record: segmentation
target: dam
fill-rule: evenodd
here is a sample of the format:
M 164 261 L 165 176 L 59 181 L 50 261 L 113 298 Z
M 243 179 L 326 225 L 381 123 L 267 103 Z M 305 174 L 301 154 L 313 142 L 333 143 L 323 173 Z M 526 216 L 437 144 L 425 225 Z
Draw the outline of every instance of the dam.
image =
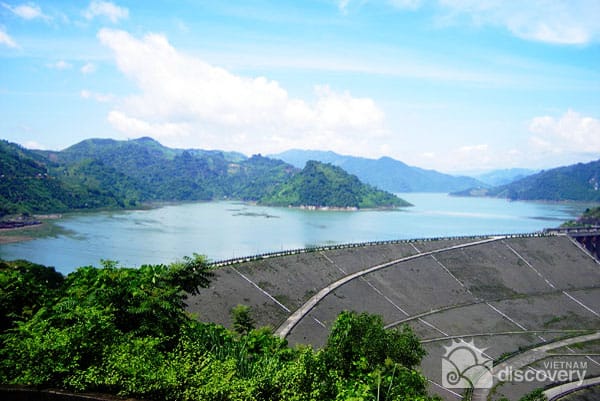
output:
M 447 400 L 462 400 L 464 390 L 444 388 L 441 366 L 446 347 L 460 340 L 474 343 L 496 365 L 544 344 L 555 344 L 559 354 L 544 354 L 525 367 L 535 370 L 545 362 L 586 362 L 585 378 L 600 376 L 600 357 L 592 355 L 600 351 L 600 341 L 591 340 L 558 347 L 567 338 L 587 338 L 600 330 L 600 264 L 598 260 L 598 229 L 585 230 L 551 230 L 533 234 L 500 235 L 378 242 L 296 250 L 256 256 L 214 263 L 218 268 L 211 286 L 200 294 L 188 299 L 188 310 L 204 321 L 210 321 L 231 327 L 230 310 L 238 304 L 249 305 L 257 326 L 269 326 L 292 344 L 309 344 L 317 348 L 323 345 L 337 315 L 345 309 L 382 315 L 387 327 L 401 327 L 407 323 L 420 338 L 427 354 L 420 367 L 429 381 L 429 391 Z M 556 384 L 549 380 L 543 382 L 498 382 L 484 396 L 476 391 L 468 396 L 474 399 L 515 399 L 537 388 L 549 388 Z

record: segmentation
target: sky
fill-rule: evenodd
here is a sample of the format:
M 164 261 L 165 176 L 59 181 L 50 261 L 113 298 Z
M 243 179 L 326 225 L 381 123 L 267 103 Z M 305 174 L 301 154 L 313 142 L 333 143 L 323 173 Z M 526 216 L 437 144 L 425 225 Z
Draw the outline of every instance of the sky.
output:
M 453 173 L 518 167 L 540 169 L 600 159 L 600 0 L 394 0 L 236 1 L 50 1 L 27 2 L 0 0 L 0 138 L 31 148 L 60 150 L 87 138 L 133 139 L 147 135 L 170 147 L 231 150 L 247 154 L 271 154 L 294 148 L 322 150 L 372 158 L 389 156 L 415 166 Z

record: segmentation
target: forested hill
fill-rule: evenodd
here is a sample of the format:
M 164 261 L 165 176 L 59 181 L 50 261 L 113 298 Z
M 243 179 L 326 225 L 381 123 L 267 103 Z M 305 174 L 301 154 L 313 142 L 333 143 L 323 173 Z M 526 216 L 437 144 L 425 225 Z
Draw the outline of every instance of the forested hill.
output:
M 583 201 L 600 202 L 600 159 L 586 164 L 581 163 L 540 172 L 508 184 L 487 189 L 474 189 L 456 193 L 454 195 L 469 196 L 484 196 L 499 197 L 514 200 L 536 200 L 559 201 Z
M 339 167 L 315 161 L 309 161 L 301 172 L 297 174 L 288 182 L 278 187 L 272 195 L 264 197 L 260 202 L 268 205 L 289 206 L 340 207 L 363 208 L 390 207 L 409 206 L 410 204 L 392 194 L 372 187 L 362 183 L 356 176 L 349 174 Z
M 342 155 L 329 151 L 315 151 L 294 149 L 270 156 L 280 159 L 297 167 L 302 168 L 308 160 L 314 160 L 335 165 L 356 176 L 365 183 L 390 192 L 453 192 L 479 186 L 486 186 L 482 182 L 470 177 L 449 175 L 432 170 L 428 170 L 408 165 L 400 161 L 387 157 L 372 159 Z
M 297 169 L 281 161 L 268 159 L 258 156 L 248 158 L 240 153 L 191 149 L 174 149 L 166 147 L 151 138 L 141 138 L 136 140 L 120 141 L 108 139 L 88 139 L 59 152 L 46 153 L 49 158 L 68 165 L 79 163 L 85 160 L 97 160 L 134 180 L 143 188 L 141 201 L 181 201 L 208 200 L 224 198 L 233 198 L 245 200 L 258 200 L 275 186 L 287 180 Z
M 240 153 L 191 149 L 171 149 L 150 138 L 141 138 L 136 140 L 120 141 L 109 139 L 89 139 L 61 151 L 31 151 L 5 141 L 0 143 L 0 215 L 57 212 L 85 209 L 134 207 L 141 202 L 210 200 L 217 199 L 233 199 L 259 201 L 270 196 L 295 176 L 300 170 L 285 162 L 256 155 L 248 158 Z M 340 204 L 335 206 L 344 207 L 350 205 Z
M 126 177 L 96 161 L 88 160 L 68 167 L 54 163 L 35 153 L 6 141 L 0 141 L 0 216 L 8 214 L 26 214 L 34 212 L 59 212 L 76 209 L 107 207 L 126 207 L 125 202 L 131 200 L 127 195 L 138 197 L 138 187 Z

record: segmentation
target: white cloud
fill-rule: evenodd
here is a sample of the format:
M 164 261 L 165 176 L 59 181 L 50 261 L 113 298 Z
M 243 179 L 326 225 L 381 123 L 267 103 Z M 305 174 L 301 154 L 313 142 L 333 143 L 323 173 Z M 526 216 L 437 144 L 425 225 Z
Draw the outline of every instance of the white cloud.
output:
M 47 147 L 46 146 L 41 144 L 38 142 L 33 140 L 29 140 L 22 143 L 20 144 L 24 147 L 28 149 L 43 150 L 47 149 Z
M 534 135 L 530 138 L 530 142 L 534 149 L 543 152 L 549 152 L 557 154 L 562 153 L 595 154 L 600 158 L 600 120 L 590 117 L 586 117 L 575 111 L 569 110 L 560 118 L 548 116 L 534 117 L 529 124 L 529 131 Z
M 119 20 L 128 18 L 129 14 L 129 10 L 126 8 L 118 6 L 111 2 L 105 1 L 99 1 L 95 0 L 90 3 L 88 7 L 83 14 L 86 19 L 90 20 L 96 17 L 101 16 L 108 18 L 112 23 L 117 23 Z
M 23 4 L 16 6 L 12 6 L 3 2 L 2 6 L 21 18 L 28 20 L 38 19 L 42 19 L 48 21 L 52 18 L 44 14 L 39 6 L 33 3 L 29 3 Z
M 185 123 L 151 123 L 134 117 L 130 117 L 119 111 L 111 111 L 108 116 L 108 120 L 115 128 L 124 133 L 135 136 L 151 136 L 163 139 L 171 137 L 175 137 L 188 136 L 190 133 L 190 126 Z
M 441 171 L 452 172 L 478 171 L 504 168 L 519 167 L 544 169 L 600 159 L 600 119 L 587 116 L 568 109 L 562 116 L 540 116 L 532 118 L 527 125 L 529 136 L 525 135 L 523 143 L 513 144 L 499 142 L 467 144 L 446 149 L 434 148 L 419 153 L 414 157 L 408 153 L 404 161 L 428 168 L 434 168 Z
M 7 34 L 0 26 L 0 44 L 12 48 L 18 48 L 18 46 L 16 42 L 12 39 L 10 35 Z
M 96 71 L 96 67 L 93 63 L 89 62 L 87 63 L 81 67 L 80 71 L 84 74 L 90 74 Z
M 439 4 L 449 12 L 445 17 L 446 22 L 454 20 L 461 16 L 467 16 L 474 25 L 492 25 L 503 26 L 516 36 L 524 39 L 559 44 L 585 44 L 600 39 L 600 3 L 596 0 L 547 0 L 525 1 L 485 0 L 439 0 Z
M 397 8 L 404 9 L 415 10 L 419 8 L 422 4 L 424 0 L 389 0 L 389 3 L 393 6 Z
M 112 101 L 115 97 L 111 94 L 107 94 L 92 92 L 87 90 L 83 90 L 81 91 L 80 92 L 80 97 L 84 99 L 92 99 L 98 102 L 104 103 Z
M 71 67 L 73 66 L 69 63 L 63 60 L 59 60 L 58 62 L 52 63 L 47 64 L 47 67 L 59 70 L 65 70 L 73 68 Z
M 102 29 L 98 35 L 99 40 L 113 51 L 118 68 L 138 86 L 139 93 L 128 96 L 109 115 L 109 122 L 117 129 L 130 135 L 149 135 L 166 138 L 166 144 L 233 149 L 248 152 L 272 152 L 294 147 L 326 148 L 346 152 L 355 152 L 358 147 L 365 153 L 377 146 L 372 140 L 374 135 L 385 136 L 384 115 L 372 99 L 355 97 L 348 92 L 336 92 L 326 85 L 315 86 L 313 102 L 292 97 L 278 82 L 262 77 L 251 78 L 237 75 L 200 59 L 178 52 L 163 35 L 149 34 L 139 40 L 124 31 Z

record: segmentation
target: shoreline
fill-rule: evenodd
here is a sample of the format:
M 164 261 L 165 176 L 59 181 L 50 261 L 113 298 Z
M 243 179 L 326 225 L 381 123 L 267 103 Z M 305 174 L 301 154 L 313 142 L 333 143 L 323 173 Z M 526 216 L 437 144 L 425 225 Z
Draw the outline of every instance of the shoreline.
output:
M 35 214 L 28 218 L 20 216 L 0 222 L 0 245 L 28 241 L 35 239 L 36 235 L 26 235 L 33 230 L 37 231 L 49 228 L 47 221 L 58 220 L 64 216 L 59 213 L 51 213 L 49 214 Z
M 38 220 L 24 221 L 18 221 L 11 220 L 7 221 L 1 221 L 0 224 L 0 231 L 7 231 L 24 228 L 35 226 L 42 224 L 42 222 Z

